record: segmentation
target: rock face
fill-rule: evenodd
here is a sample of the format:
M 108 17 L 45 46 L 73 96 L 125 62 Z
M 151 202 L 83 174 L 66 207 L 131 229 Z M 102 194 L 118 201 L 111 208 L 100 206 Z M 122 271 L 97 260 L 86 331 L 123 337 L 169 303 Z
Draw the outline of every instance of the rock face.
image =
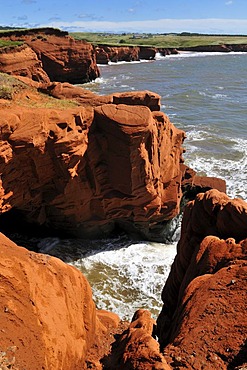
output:
M 197 46 L 186 48 L 179 48 L 179 50 L 193 51 L 198 52 L 229 52 L 233 51 L 238 52 L 246 52 L 247 50 L 247 44 L 222 44 L 218 45 L 205 45 Z
M 114 46 L 98 45 L 96 48 L 96 58 L 98 64 L 108 64 L 108 62 L 117 62 L 124 61 L 128 62 L 135 61 L 139 61 L 140 59 L 151 60 L 155 59 L 156 49 L 150 47 L 128 46 Z
M 211 190 L 203 194 L 198 194 L 195 200 L 189 203 L 185 209 L 180 240 L 178 246 L 178 252 L 172 267 L 171 272 L 163 290 L 162 297 L 164 303 L 162 311 L 158 319 L 158 334 L 161 345 L 170 357 L 169 363 L 176 365 L 178 369 L 189 368 L 204 369 L 232 369 L 245 363 L 247 356 L 246 342 L 247 320 L 245 313 L 247 308 L 246 284 L 247 276 L 247 203 L 239 199 L 232 200 L 226 195 L 215 190 Z
M 153 335 L 155 323 L 154 319 L 152 319 L 150 313 L 146 310 L 138 310 L 134 315 L 132 321 L 129 326 L 117 339 L 112 345 L 111 353 L 102 361 L 105 369 L 109 370 L 153 370 L 151 369 L 168 370 L 172 369 L 168 365 L 164 357 L 160 351 L 158 342 L 154 339 Z
M 119 321 L 115 319 L 113 315 L 99 312 L 98 316 L 92 297 L 91 289 L 85 278 L 79 271 L 55 258 L 45 255 L 30 252 L 23 248 L 17 246 L 2 234 L 0 234 L 0 261 L 1 266 L 0 281 L 0 320 L 1 324 L 0 337 L 0 350 L 5 350 L 10 347 L 16 346 L 15 357 L 15 364 L 17 369 L 38 370 L 54 370 L 83 369 L 87 368 L 87 362 L 93 347 L 100 347 L 104 337 L 117 326 Z M 108 324 L 108 329 L 100 320 Z
M 19 75 L 23 77 L 27 77 L 35 81 L 40 82 L 44 82 L 49 83 L 50 79 L 42 67 L 42 63 L 37 57 L 36 53 L 32 49 L 26 45 L 13 48 L 6 48 L 0 49 L 0 71 L 6 73 L 13 75 Z
M 139 59 L 139 47 L 131 46 L 110 46 L 100 45 L 96 47 L 96 53 L 97 63 L 100 64 L 106 64 L 110 61 L 112 62 L 127 61 L 127 62 L 140 60 Z
M 153 112 L 146 106 L 119 104 L 105 104 L 94 109 L 81 107 L 60 111 L 52 109 L 30 109 L 26 108 L 2 109 L 1 113 L 4 118 L 1 122 L 1 149 L 0 153 L 1 191 L 1 214 L 11 209 L 20 211 L 29 222 L 48 225 L 55 229 L 66 230 L 75 235 L 94 237 L 109 233 L 117 225 L 127 229 L 135 226 L 134 230 L 152 239 L 152 230 L 151 226 L 172 219 L 179 211 L 181 196 L 181 173 L 180 166 L 183 150 L 181 146 L 184 138 L 184 133 L 173 126 L 166 115 L 158 111 Z M 140 100 L 146 99 L 152 107 L 157 95 L 140 94 Z M 122 101 L 130 99 L 123 95 Z
M 49 36 L 42 38 L 26 38 L 25 41 L 35 52 L 42 63 L 44 69 L 48 75 L 51 81 L 69 82 L 75 84 L 88 82 L 93 80 L 100 76 L 99 70 L 96 64 L 96 59 L 94 47 L 85 41 L 77 41 L 70 37 Z
M 3 33 L 0 37 L 5 39 L 22 41 L 26 44 L 22 47 L 4 49 L 0 55 L 0 71 L 23 76 L 30 77 L 36 81 L 48 82 L 46 80 L 76 83 L 83 83 L 91 81 L 99 77 L 100 73 L 96 63 L 96 54 L 93 46 L 85 41 L 77 41 L 70 37 L 66 33 L 50 29 L 36 29 L 38 30 L 23 31 L 7 33 Z M 4 68 L 7 62 L 8 68 Z M 15 63 L 20 60 L 19 65 Z M 28 49 L 25 45 L 29 45 Z M 36 67 L 36 75 L 34 72 Z

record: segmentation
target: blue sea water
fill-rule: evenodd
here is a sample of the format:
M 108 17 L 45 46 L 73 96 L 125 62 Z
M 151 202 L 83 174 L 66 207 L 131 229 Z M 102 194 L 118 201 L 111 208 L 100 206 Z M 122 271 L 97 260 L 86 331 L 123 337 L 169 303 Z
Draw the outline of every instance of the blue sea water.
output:
M 240 197 L 247 200 L 247 54 L 241 53 L 185 53 L 180 55 L 171 56 L 163 58 L 157 55 L 157 60 L 151 62 L 131 63 L 121 63 L 101 66 L 101 77 L 92 83 L 83 86 L 99 94 L 108 94 L 118 91 L 124 91 L 151 90 L 161 95 L 162 109 L 176 126 L 186 132 L 187 138 L 184 144 L 186 151 L 184 156 L 187 164 L 199 173 L 226 179 L 228 194 L 232 197 Z M 76 246 L 74 241 L 58 241 L 58 246 L 63 249 L 65 243 L 72 254 L 71 250 L 76 249 L 76 253 L 68 259 L 86 275 L 92 287 L 95 301 L 98 308 L 111 310 L 119 314 L 123 319 L 130 319 L 137 308 L 150 308 L 155 318 L 163 306 L 160 297 L 162 288 L 169 273 L 170 267 L 176 253 L 176 243 L 169 244 L 141 242 L 136 243 L 120 238 L 114 240 L 96 241 L 87 245 L 85 241 L 77 241 Z

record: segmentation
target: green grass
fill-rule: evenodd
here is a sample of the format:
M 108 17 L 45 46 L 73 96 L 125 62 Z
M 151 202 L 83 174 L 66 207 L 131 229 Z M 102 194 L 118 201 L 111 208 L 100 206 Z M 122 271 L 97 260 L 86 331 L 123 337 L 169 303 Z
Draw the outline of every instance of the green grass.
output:
M 18 41 L 2 40 L 0 38 L 0 48 L 6 48 L 19 46 L 23 44 L 23 42 L 22 41 Z
M 82 39 L 92 43 L 96 45 L 99 44 L 107 45 L 138 46 L 146 46 L 164 48 L 182 48 L 198 46 L 202 46 L 226 44 L 247 44 L 247 36 L 223 35 L 218 35 L 186 34 L 188 33 L 182 34 L 124 34 L 96 33 L 83 33 L 78 32 L 69 34 L 76 39 Z
M 74 108 L 80 105 L 75 101 L 67 99 L 60 99 L 54 98 L 46 94 L 40 92 L 36 94 L 40 95 L 40 99 L 31 99 L 28 97 L 26 99 L 22 97 L 17 100 L 15 98 L 15 102 L 22 106 L 33 108 L 45 108 L 50 109 L 48 108 L 63 109 Z M 14 95 L 20 92 L 25 89 L 32 91 L 32 88 L 28 87 L 27 85 L 16 78 L 7 74 L 0 72 L 0 99 L 12 100 L 14 97 Z M 26 95 L 28 96 L 28 90 Z
M 3 73 L 0 72 L 0 98 L 2 99 L 6 99 L 10 100 L 12 99 L 14 94 L 18 92 L 22 89 L 23 89 L 25 85 L 22 82 L 15 78 L 7 74 Z

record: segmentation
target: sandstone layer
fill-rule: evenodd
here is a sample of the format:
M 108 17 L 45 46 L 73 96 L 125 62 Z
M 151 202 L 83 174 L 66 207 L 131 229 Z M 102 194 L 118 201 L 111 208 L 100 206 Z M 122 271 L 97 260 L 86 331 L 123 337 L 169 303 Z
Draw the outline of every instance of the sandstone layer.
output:
M 181 235 L 178 245 L 178 252 L 172 267 L 171 272 L 163 290 L 162 297 L 164 304 L 158 320 L 158 332 L 159 340 L 164 351 L 171 359 L 167 361 L 178 369 L 190 368 L 195 369 L 234 369 L 246 362 L 247 354 L 246 343 L 247 321 L 246 317 L 247 301 L 246 289 L 247 275 L 247 203 L 240 199 L 231 200 L 227 195 L 214 190 L 210 190 L 204 194 L 198 194 L 195 200 L 189 203 L 184 212 Z

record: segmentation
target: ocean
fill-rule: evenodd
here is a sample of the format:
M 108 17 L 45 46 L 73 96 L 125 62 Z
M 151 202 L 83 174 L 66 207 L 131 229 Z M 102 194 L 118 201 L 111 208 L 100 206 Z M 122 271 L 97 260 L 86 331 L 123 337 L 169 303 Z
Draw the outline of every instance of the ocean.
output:
M 184 143 L 186 151 L 184 155 L 185 163 L 197 171 L 199 175 L 215 176 L 225 179 L 227 184 L 227 192 L 229 196 L 247 199 L 247 59 L 247 53 L 185 53 L 163 57 L 157 55 L 156 60 L 148 62 L 118 63 L 100 66 L 102 76 L 92 83 L 83 86 L 101 95 L 124 91 L 150 90 L 160 94 L 162 105 L 161 109 L 167 114 L 174 125 L 185 131 L 187 137 Z M 155 319 L 162 307 L 160 295 L 176 252 L 176 243 L 179 237 L 180 222 L 178 219 L 176 236 L 170 244 L 131 241 L 125 236 L 110 240 L 96 241 L 92 243 L 67 241 L 58 241 L 61 248 L 66 244 L 70 251 L 67 261 L 82 271 L 87 277 L 92 287 L 94 297 L 97 307 L 117 312 L 122 319 L 130 319 L 138 308 L 150 309 Z M 66 261 L 66 252 L 63 257 Z

